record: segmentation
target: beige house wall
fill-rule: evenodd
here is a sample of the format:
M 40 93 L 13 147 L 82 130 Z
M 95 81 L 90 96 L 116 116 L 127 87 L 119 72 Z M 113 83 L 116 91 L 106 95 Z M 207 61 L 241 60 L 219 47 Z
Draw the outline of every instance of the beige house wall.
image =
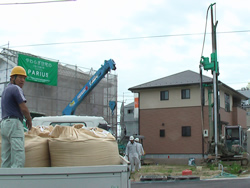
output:
M 143 90 L 143 92 L 140 92 L 140 109 L 164 108 L 183 107 L 196 106 L 200 106 L 200 90 L 199 86 L 189 86 L 185 87 L 174 87 L 163 89 L 165 88 L 157 89 L 151 89 Z M 181 90 L 184 89 L 190 89 L 190 99 L 181 99 Z M 169 91 L 169 100 L 160 100 L 160 91 Z M 206 94 L 207 96 L 207 91 Z
M 230 99 L 230 111 L 234 110 L 233 109 L 233 99 L 232 95 L 228 92 L 223 91 L 225 90 L 220 90 L 220 106 L 221 108 L 225 108 L 225 93 L 229 95 Z
M 153 89 L 146 89 L 142 91 L 144 92 L 140 92 L 140 109 L 164 108 L 184 107 L 199 106 L 200 106 L 200 89 L 199 85 L 195 85 L 196 86 L 171 87 L 158 89 L 159 88 Z M 233 98 L 231 94 L 221 89 L 220 92 L 220 106 L 221 108 L 225 108 L 225 93 L 227 93 L 230 97 L 230 111 L 232 111 L 233 107 Z M 181 99 L 181 90 L 184 89 L 190 89 L 190 99 Z M 169 91 L 169 100 L 160 100 L 160 92 L 163 91 Z M 208 105 L 209 101 L 208 100 L 208 90 L 209 89 L 205 88 L 205 105 Z M 211 102 L 213 102 L 213 93 L 211 96 Z

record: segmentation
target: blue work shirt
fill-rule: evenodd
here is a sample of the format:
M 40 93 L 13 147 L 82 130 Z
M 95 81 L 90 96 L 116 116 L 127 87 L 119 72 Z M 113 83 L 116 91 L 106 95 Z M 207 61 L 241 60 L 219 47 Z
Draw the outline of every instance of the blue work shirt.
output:
M 22 102 L 26 102 L 26 98 L 24 96 L 22 88 L 21 88 L 17 85 L 16 85 L 9 83 L 2 93 L 1 101 L 2 115 L 2 119 L 12 116 L 12 117 L 16 117 L 22 119 L 23 119 L 23 115 L 19 106 Z

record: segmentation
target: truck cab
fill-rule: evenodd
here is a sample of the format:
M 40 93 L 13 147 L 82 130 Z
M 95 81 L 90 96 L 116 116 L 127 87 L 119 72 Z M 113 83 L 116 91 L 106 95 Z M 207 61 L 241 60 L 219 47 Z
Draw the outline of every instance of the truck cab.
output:
M 89 128 L 98 127 L 106 130 L 109 131 L 110 127 L 103 117 L 95 116 L 83 116 L 69 115 L 66 115 L 62 116 L 48 116 L 38 117 L 34 117 L 32 121 L 33 126 L 47 126 L 51 125 L 53 126 L 57 125 L 66 126 L 72 126 L 75 124 L 83 124 L 84 126 Z

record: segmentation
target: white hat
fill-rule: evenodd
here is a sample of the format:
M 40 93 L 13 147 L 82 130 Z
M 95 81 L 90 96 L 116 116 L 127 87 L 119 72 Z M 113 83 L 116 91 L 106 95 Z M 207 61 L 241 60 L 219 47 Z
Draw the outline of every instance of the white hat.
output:
M 134 137 L 132 136 L 131 135 L 129 140 L 134 140 Z
M 139 138 L 135 138 L 135 141 L 138 142 L 139 142 Z

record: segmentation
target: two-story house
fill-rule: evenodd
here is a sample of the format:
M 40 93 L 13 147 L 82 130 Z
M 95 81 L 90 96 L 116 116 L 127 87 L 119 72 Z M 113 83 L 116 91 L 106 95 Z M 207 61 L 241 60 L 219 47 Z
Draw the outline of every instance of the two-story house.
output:
M 134 115 L 134 102 L 124 106 L 124 122 L 126 130 L 126 133 L 125 135 L 128 139 L 131 135 L 135 136 L 139 135 L 138 118 L 135 118 Z
M 245 108 L 247 115 L 247 127 L 249 130 L 250 126 L 250 83 L 248 83 L 247 87 L 243 88 L 240 90 L 238 90 L 240 93 L 248 97 L 248 100 L 242 101 L 242 106 L 244 110 Z
M 204 124 L 202 127 L 201 108 L 200 75 L 192 71 L 188 70 L 149 82 L 129 88 L 131 92 L 139 94 L 139 134 L 144 136 L 145 138 L 143 142 L 146 153 L 146 158 L 188 158 L 192 157 L 201 158 L 207 150 L 207 145 L 208 141 L 211 137 L 213 128 L 212 117 L 212 107 L 213 103 L 212 86 L 213 81 L 211 77 L 203 76 L 203 83 L 207 85 L 204 89 Z M 219 81 L 219 86 L 220 124 L 219 126 L 222 130 L 224 125 L 241 125 L 243 129 L 246 128 L 246 111 L 241 108 L 241 100 L 246 100 L 247 97 L 223 83 Z M 202 134 L 204 134 L 204 142 L 202 142 Z

